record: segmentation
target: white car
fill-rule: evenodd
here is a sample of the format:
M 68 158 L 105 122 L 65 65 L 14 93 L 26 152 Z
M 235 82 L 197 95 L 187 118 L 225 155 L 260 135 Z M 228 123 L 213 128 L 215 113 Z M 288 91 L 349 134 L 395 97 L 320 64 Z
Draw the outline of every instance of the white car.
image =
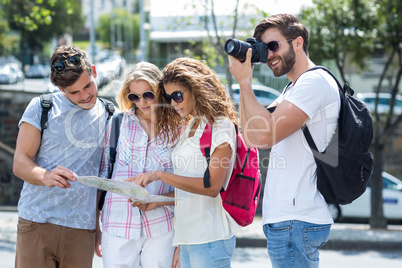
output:
M 390 93 L 379 93 L 378 113 L 381 114 L 388 113 L 390 108 L 389 103 L 390 103 L 391 95 Z M 358 99 L 364 101 L 369 109 L 373 114 L 375 107 L 376 93 L 359 93 L 356 95 Z M 399 116 L 402 112 L 402 97 L 398 95 L 396 97 L 394 108 L 394 114 Z
M 259 103 L 265 106 L 269 105 L 279 97 L 281 93 L 275 89 L 262 85 L 257 84 L 253 84 L 252 87 L 255 95 Z M 240 99 L 240 88 L 239 84 L 234 84 L 232 85 L 233 95 L 233 100 L 235 103 L 239 103 Z
M 386 219 L 393 220 L 402 220 L 402 181 L 397 178 L 386 172 L 382 172 L 383 182 L 383 203 L 384 215 Z M 340 205 L 340 206 L 332 204 L 329 205 L 330 211 L 334 221 L 336 221 L 342 218 L 360 218 L 369 219 L 371 215 L 371 189 L 369 185 L 366 190 L 360 197 L 355 200 L 350 204 L 346 205 Z
M 3 66 L 0 66 L 0 84 L 12 84 L 17 83 L 24 80 L 24 75 L 20 68 L 19 68 L 18 64 L 14 63 L 9 63 Z

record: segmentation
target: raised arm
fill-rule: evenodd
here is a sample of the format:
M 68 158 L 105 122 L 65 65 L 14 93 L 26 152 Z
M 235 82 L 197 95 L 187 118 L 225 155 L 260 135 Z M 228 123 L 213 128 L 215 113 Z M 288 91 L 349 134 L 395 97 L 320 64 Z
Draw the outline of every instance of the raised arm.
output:
M 308 116 L 300 109 L 296 106 L 289 102 L 285 101 L 278 105 L 276 109 L 273 113 L 268 112 L 265 107 L 259 104 L 252 90 L 252 77 L 251 50 L 250 48 L 247 53 L 247 59 L 243 64 L 236 58 L 229 56 L 230 68 L 231 72 L 240 85 L 240 118 L 243 135 L 248 146 L 262 148 L 270 148 L 282 140 L 289 136 L 302 127 L 304 123 L 308 120 Z

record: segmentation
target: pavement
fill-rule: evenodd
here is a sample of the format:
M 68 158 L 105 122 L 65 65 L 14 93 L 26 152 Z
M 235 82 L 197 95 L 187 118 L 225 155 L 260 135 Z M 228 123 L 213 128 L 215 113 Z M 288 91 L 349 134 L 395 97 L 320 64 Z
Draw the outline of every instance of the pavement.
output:
M 322 250 L 362 250 L 385 251 L 402 251 L 402 225 L 388 225 L 387 230 L 371 230 L 369 224 L 339 223 L 335 223 L 331 229 L 329 240 Z M 236 236 L 236 243 L 237 247 L 266 247 L 266 239 L 262 229 L 262 218 L 257 216 L 254 220 L 252 224 L 243 228 Z M 0 207 L 0 243 L 8 245 L 15 245 L 16 239 L 16 227 L 18 215 L 15 207 Z

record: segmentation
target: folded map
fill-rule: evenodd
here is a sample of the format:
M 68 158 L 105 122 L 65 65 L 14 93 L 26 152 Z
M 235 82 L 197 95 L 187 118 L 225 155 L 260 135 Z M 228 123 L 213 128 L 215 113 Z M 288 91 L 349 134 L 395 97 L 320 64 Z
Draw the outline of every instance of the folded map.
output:
M 141 203 L 164 202 L 173 201 L 176 199 L 160 195 L 151 195 L 148 190 L 134 183 L 118 180 L 114 180 L 102 178 L 94 176 L 77 176 L 76 178 L 78 182 L 82 183 L 91 187 L 104 190 L 115 193 L 128 198 L 135 202 L 139 201 Z

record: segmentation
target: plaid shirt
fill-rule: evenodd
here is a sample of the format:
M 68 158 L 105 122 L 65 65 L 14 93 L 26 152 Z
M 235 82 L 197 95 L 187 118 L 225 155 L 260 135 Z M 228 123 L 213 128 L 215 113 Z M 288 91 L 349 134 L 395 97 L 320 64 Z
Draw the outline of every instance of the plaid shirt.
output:
M 116 160 L 111 180 L 124 180 L 142 173 L 159 170 L 163 171 L 172 172 L 171 152 L 173 148 L 170 144 L 167 146 L 159 140 L 154 138 L 148 142 L 148 136 L 140 124 L 134 111 L 132 110 L 124 115 L 120 129 L 120 133 L 116 150 Z M 118 195 L 118 194 L 107 192 L 102 212 L 102 229 L 108 233 L 121 238 L 130 239 L 135 239 L 143 237 L 149 238 L 162 235 L 173 230 L 173 226 L 174 210 L 173 206 L 160 206 L 150 211 L 143 212 L 137 208 L 133 208 L 127 198 Z M 101 163 L 100 172 L 100 176 L 106 178 L 108 174 L 110 153 L 109 141 L 111 124 L 109 123 L 106 134 L 104 151 Z M 161 181 L 154 181 L 145 188 L 153 195 L 167 194 L 175 189 Z

